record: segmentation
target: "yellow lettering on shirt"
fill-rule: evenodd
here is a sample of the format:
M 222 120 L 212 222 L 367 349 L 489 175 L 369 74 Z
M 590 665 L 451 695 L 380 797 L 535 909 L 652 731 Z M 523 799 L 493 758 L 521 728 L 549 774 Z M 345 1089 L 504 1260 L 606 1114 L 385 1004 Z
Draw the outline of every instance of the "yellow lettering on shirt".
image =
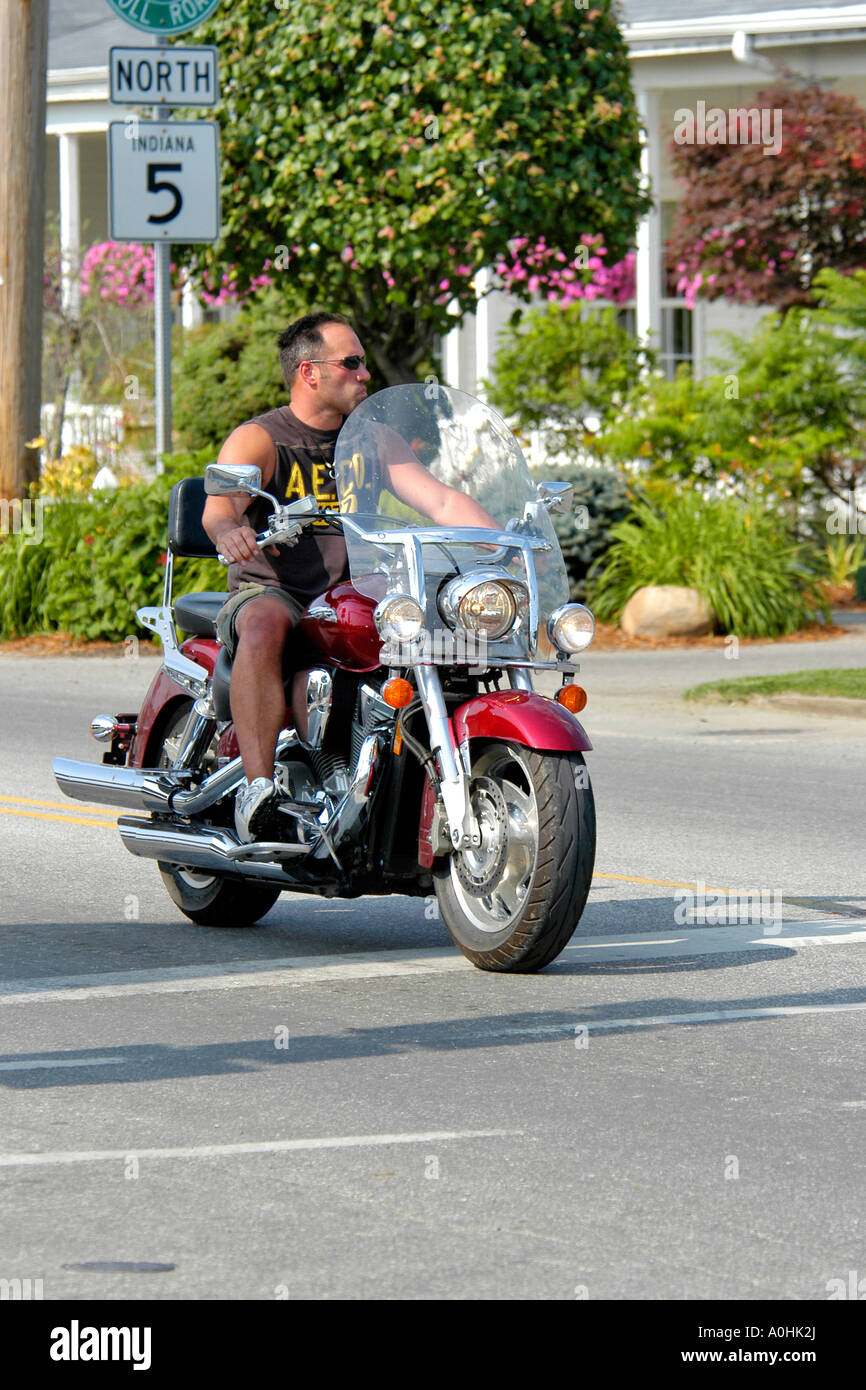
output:
M 335 506 L 337 501 L 335 492 L 330 484 L 330 471 L 327 465 L 315 464 L 312 469 L 313 491 L 317 501 L 324 505 Z
M 287 502 L 295 498 L 300 498 L 306 495 L 306 489 L 301 468 L 296 459 L 293 464 L 286 488 L 285 494 Z

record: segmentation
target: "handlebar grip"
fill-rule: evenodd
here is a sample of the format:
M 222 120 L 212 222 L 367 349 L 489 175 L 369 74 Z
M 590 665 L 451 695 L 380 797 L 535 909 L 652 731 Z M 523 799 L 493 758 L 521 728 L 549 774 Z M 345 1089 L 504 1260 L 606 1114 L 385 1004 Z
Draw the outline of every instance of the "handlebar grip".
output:
M 272 543 L 272 537 L 273 533 L 267 530 L 256 536 L 256 544 L 258 548 L 262 548 L 267 545 Z M 216 557 L 219 563 L 225 567 L 227 567 L 233 562 L 220 552 L 218 552 Z

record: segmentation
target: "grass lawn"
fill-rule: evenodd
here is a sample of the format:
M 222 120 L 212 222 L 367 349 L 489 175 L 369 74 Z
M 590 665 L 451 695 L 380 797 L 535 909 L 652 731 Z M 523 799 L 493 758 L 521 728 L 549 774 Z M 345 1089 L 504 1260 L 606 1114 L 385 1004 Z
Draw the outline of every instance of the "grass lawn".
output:
M 684 694 L 686 700 L 718 699 L 727 702 L 746 701 L 753 697 L 768 696 L 785 692 L 814 696 L 855 698 L 866 700 L 866 668 L 849 669 L 828 669 L 810 670 L 780 675 L 751 677 L 703 683 L 687 690 Z

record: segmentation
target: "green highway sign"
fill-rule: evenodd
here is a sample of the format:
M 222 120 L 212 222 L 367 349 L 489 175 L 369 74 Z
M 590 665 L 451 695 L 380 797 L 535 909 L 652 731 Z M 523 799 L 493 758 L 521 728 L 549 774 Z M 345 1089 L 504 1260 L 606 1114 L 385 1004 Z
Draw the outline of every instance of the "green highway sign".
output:
M 112 9 L 124 20 L 137 29 L 157 35 L 177 35 L 190 30 L 212 14 L 221 0 L 106 0 Z

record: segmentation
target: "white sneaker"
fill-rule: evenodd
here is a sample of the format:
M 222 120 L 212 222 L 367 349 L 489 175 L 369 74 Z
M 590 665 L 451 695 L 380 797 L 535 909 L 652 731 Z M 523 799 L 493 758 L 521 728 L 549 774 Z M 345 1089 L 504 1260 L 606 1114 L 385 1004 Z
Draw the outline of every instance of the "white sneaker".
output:
M 274 809 L 275 799 L 275 787 L 273 781 L 260 776 L 249 783 L 244 783 L 238 790 L 235 803 L 235 828 L 240 839 L 245 842 L 250 842 L 260 836 L 271 817 L 268 813 Z

